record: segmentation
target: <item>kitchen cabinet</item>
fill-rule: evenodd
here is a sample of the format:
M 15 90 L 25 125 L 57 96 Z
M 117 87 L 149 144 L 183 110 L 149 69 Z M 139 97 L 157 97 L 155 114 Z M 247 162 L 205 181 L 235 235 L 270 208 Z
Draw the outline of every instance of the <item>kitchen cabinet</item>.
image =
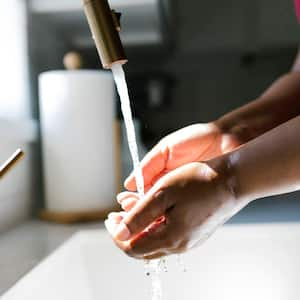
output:
M 297 20 L 293 2 L 292 0 L 260 0 L 259 3 L 258 32 L 259 32 L 258 40 L 258 44 L 262 47 L 284 47 L 293 46 L 298 44 L 300 40 L 300 25 L 297 24 Z
M 298 26 L 292 0 L 285 1 L 279 0 L 257 0 L 249 1 L 245 0 L 211 1 L 200 1 L 189 0 L 178 2 L 178 22 L 177 24 L 180 36 L 179 45 L 181 53 L 189 53 L 189 54 L 215 51 L 240 51 L 247 52 L 256 51 L 266 48 L 284 48 L 297 45 L 300 35 L 300 26 Z

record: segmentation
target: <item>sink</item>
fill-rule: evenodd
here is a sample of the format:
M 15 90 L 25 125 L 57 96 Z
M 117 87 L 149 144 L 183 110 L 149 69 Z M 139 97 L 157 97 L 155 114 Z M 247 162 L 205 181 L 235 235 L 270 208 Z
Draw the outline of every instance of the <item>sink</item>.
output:
M 274 300 L 300 300 L 299 272 L 300 268 L 300 224 L 285 224 L 225 225 L 208 241 L 201 247 L 182 256 L 187 271 L 183 272 L 177 261 L 177 257 L 173 256 L 167 259 L 168 272 L 162 274 L 164 300 L 200 299 L 207 300 L 251 300 L 255 299 Z M 150 286 L 150 280 L 144 273 L 143 262 L 135 260 L 126 256 L 114 246 L 111 240 L 104 230 L 88 230 L 76 234 L 30 272 L 26 275 L 0 299 L 5 300 L 34 300 L 38 299 L 49 300 L 73 300 L 128 299 L 132 300 L 151 299 Z

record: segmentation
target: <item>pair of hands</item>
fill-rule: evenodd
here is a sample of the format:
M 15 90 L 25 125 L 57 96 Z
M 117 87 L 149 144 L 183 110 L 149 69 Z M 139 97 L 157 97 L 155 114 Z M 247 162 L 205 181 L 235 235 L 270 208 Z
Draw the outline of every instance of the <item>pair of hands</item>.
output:
M 132 257 L 144 259 L 152 259 L 171 254 L 183 252 L 200 244 L 204 241 L 222 224 L 238 210 L 239 205 L 232 189 L 230 176 L 222 159 L 216 158 L 235 149 L 241 144 L 233 135 L 222 132 L 215 123 L 192 125 L 175 132 L 161 140 L 145 157 L 141 162 L 145 185 L 146 194 L 143 199 L 139 199 L 136 189 L 135 179 L 132 173 L 125 182 L 126 191 L 118 195 L 117 199 L 124 211 L 110 214 L 105 222 L 107 228 L 117 246 Z

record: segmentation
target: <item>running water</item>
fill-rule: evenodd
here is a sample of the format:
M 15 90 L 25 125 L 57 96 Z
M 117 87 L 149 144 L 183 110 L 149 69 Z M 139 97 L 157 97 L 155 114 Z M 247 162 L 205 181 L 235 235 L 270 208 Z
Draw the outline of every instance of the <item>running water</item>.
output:
M 113 64 L 111 69 L 113 73 L 114 78 L 120 98 L 121 102 L 121 108 L 125 124 L 127 135 L 128 143 L 133 163 L 134 172 L 136 180 L 137 190 L 141 199 L 144 195 L 144 181 L 141 168 L 136 140 L 136 136 L 133 121 L 129 95 L 126 80 L 125 74 L 121 64 Z M 162 291 L 160 275 L 161 267 L 160 269 L 161 260 L 153 260 L 144 264 L 147 275 L 151 275 L 152 287 L 152 300 L 162 300 Z
M 136 138 L 135 130 L 133 121 L 129 95 L 126 80 L 125 74 L 121 64 L 112 64 L 112 68 L 113 75 L 121 101 L 121 108 L 125 124 L 126 129 L 129 148 L 131 154 L 136 181 L 137 186 L 137 190 L 141 199 L 144 195 L 144 181 L 141 168 L 140 163 L 137 145 Z

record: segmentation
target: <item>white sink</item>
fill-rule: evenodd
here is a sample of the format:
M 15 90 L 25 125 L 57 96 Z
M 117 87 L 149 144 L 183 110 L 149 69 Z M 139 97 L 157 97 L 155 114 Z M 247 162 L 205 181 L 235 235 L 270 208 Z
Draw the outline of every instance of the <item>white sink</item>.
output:
M 300 264 L 300 224 L 274 224 L 270 225 L 227 225 L 222 228 L 202 247 L 183 256 L 188 272 L 183 272 L 176 262 L 176 257 L 169 257 L 168 262 L 168 273 L 162 274 L 164 300 L 200 299 L 205 300 L 255 300 L 259 299 L 268 300 L 300 300 L 300 286 L 299 282 Z M 144 274 L 143 262 L 134 260 L 125 256 L 115 247 L 104 230 L 93 230 L 80 232 L 72 238 L 23 278 L 0 299 L 7 300 L 99 300 L 110 300 L 126 299 L 135 300 L 150 299 L 150 279 Z

